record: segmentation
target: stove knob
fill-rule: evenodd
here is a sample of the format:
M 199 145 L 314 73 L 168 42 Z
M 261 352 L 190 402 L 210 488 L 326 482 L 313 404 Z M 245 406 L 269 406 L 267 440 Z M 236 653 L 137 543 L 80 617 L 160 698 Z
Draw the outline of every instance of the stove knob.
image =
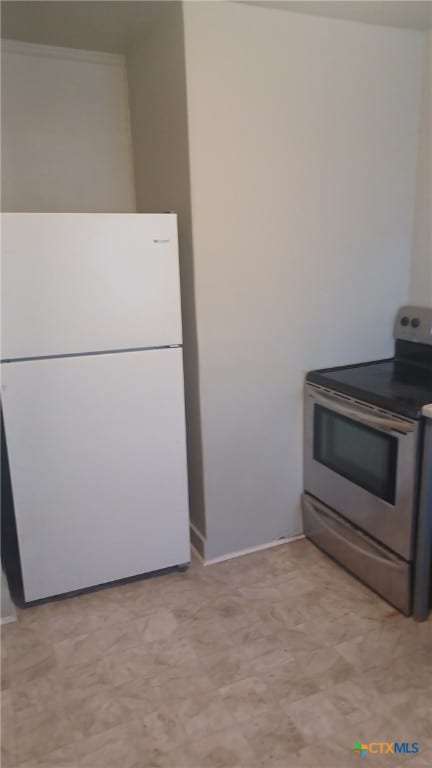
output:
M 418 328 L 420 324 L 420 319 L 418 318 L 413 318 L 411 322 L 411 326 L 414 328 Z
M 400 322 L 402 326 L 406 327 L 409 323 L 409 318 L 407 316 L 403 316 Z

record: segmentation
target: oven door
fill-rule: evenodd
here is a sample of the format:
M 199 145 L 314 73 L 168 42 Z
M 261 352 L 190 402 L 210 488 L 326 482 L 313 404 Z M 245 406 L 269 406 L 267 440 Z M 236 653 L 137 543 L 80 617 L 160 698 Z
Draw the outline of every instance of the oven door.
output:
M 322 388 L 307 384 L 305 408 L 305 490 L 320 500 L 392 550 L 408 560 L 412 559 L 418 434 L 418 422 L 408 420 L 383 411 Z

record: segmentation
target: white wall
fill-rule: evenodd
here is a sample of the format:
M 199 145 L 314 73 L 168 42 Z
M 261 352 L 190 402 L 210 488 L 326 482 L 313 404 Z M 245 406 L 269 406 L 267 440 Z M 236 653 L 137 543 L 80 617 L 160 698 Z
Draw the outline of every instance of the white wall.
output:
M 408 299 L 421 57 L 421 33 L 305 16 L 233 3 L 190 3 L 184 9 L 193 235 L 207 538 L 206 557 L 213 557 L 301 532 L 299 501 L 302 488 L 302 387 L 307 369 L 384 357 L 392 352 L 392 322 L 397 307 Z
M 410 302 L 417 304 L 432 306 L 432 31 L 424 33 L 423 66 L 419 142 L 417 160 L 416 197 L 412 258 Z
M 124 58 L 119 56 L 3 41 L 2 50 L 2 193 L 3 211 L 113 211 L 126 212 L 135 210 L 135 203 L 127 90 Z
M 186 401 L 191 519 L 198 528 L 205 531 L 205 519 L 203 505 L 200 416 L 194 285 L 194 268 L 191 237 L 191 213 L 185 68 L 182 9 L 180 3 L 166 3 L 166 7 L 149 26 L 139 46 L 130 51 L 127 60 L 136 185 L 137 210 L 160 212 L 172 210 L 178 214 L 184 348 L 185 392 Z

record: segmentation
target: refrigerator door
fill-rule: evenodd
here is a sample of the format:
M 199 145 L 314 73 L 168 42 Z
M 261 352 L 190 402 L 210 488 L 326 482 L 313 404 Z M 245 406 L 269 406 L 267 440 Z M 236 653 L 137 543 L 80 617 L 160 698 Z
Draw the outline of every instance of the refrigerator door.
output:
M 182 343 L 177 230 L 176 214 L 74 214 L 12 213 L 2 215 L 2 359 L 28 358 L 109 350 L 157 347 Z
M 25 601 L 31 601 L 188 562 L 190 558 L 183 385 L 182 349 L 167 349 L 3 364 L 2 401 L 24 586 Z

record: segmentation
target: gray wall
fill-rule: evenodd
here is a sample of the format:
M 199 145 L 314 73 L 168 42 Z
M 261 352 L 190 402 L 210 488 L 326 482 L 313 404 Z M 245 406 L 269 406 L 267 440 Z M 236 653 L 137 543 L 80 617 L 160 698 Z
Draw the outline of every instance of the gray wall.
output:
M 393 318 L 397 307 L 408 299 L 413 222 L 422 43 L 422 33 L 313 17 L 235 3 L 188 3 L 171 6 L 152 23 L 139 48 L 128 54 L 128 75 L 138 211 L 178 211 L 179 224 L 185 354 L 191 518 L 203 538 L 203 553 L 208 559 L 301 533 L 300 498 L 302 487 L 302 385 L 306 370 L 391 355 Z
M 186 3 L 184 7 L 189 138 L 206 520 L 206 555 L 209 559 L 301 532 L 299 501 L 302 488 L 302 384 L 307 369 L 384 357 L 392 352 L 392 324 L 396 308 L 408 299 L 421 64 L 422 33 L 314 17 L 250 5 L 223 3 Z
M 424 32 L 423 70 L 418 154 L 417 159 L 416 196 L 413 241 L 410 302 L 432 307 L 432 31 Z
M 1 124 L 2 164 L 2 211 L 62 212 L 135 212 L 135 198 L 125 63 L 124 56 L 2 40 L 1 68 L 2 82 L 2 117 Z
M 191 208 L 186 91 L 182 10 L 180 3 L 167 3 L 167 8 L 149 25 L 138 46 L 129 52 L 127 64 L 137 208 L 137 212 L 160 212 L 173 211 L 178 214 L 184 345 L 185 386 L 191 519 L 197 528 L 205 535 L 205 522 L 203 498 L 200 410 L 200 395 L 198 381 L 198 357 L 194 286 L 194 267 L 191 226 Z

